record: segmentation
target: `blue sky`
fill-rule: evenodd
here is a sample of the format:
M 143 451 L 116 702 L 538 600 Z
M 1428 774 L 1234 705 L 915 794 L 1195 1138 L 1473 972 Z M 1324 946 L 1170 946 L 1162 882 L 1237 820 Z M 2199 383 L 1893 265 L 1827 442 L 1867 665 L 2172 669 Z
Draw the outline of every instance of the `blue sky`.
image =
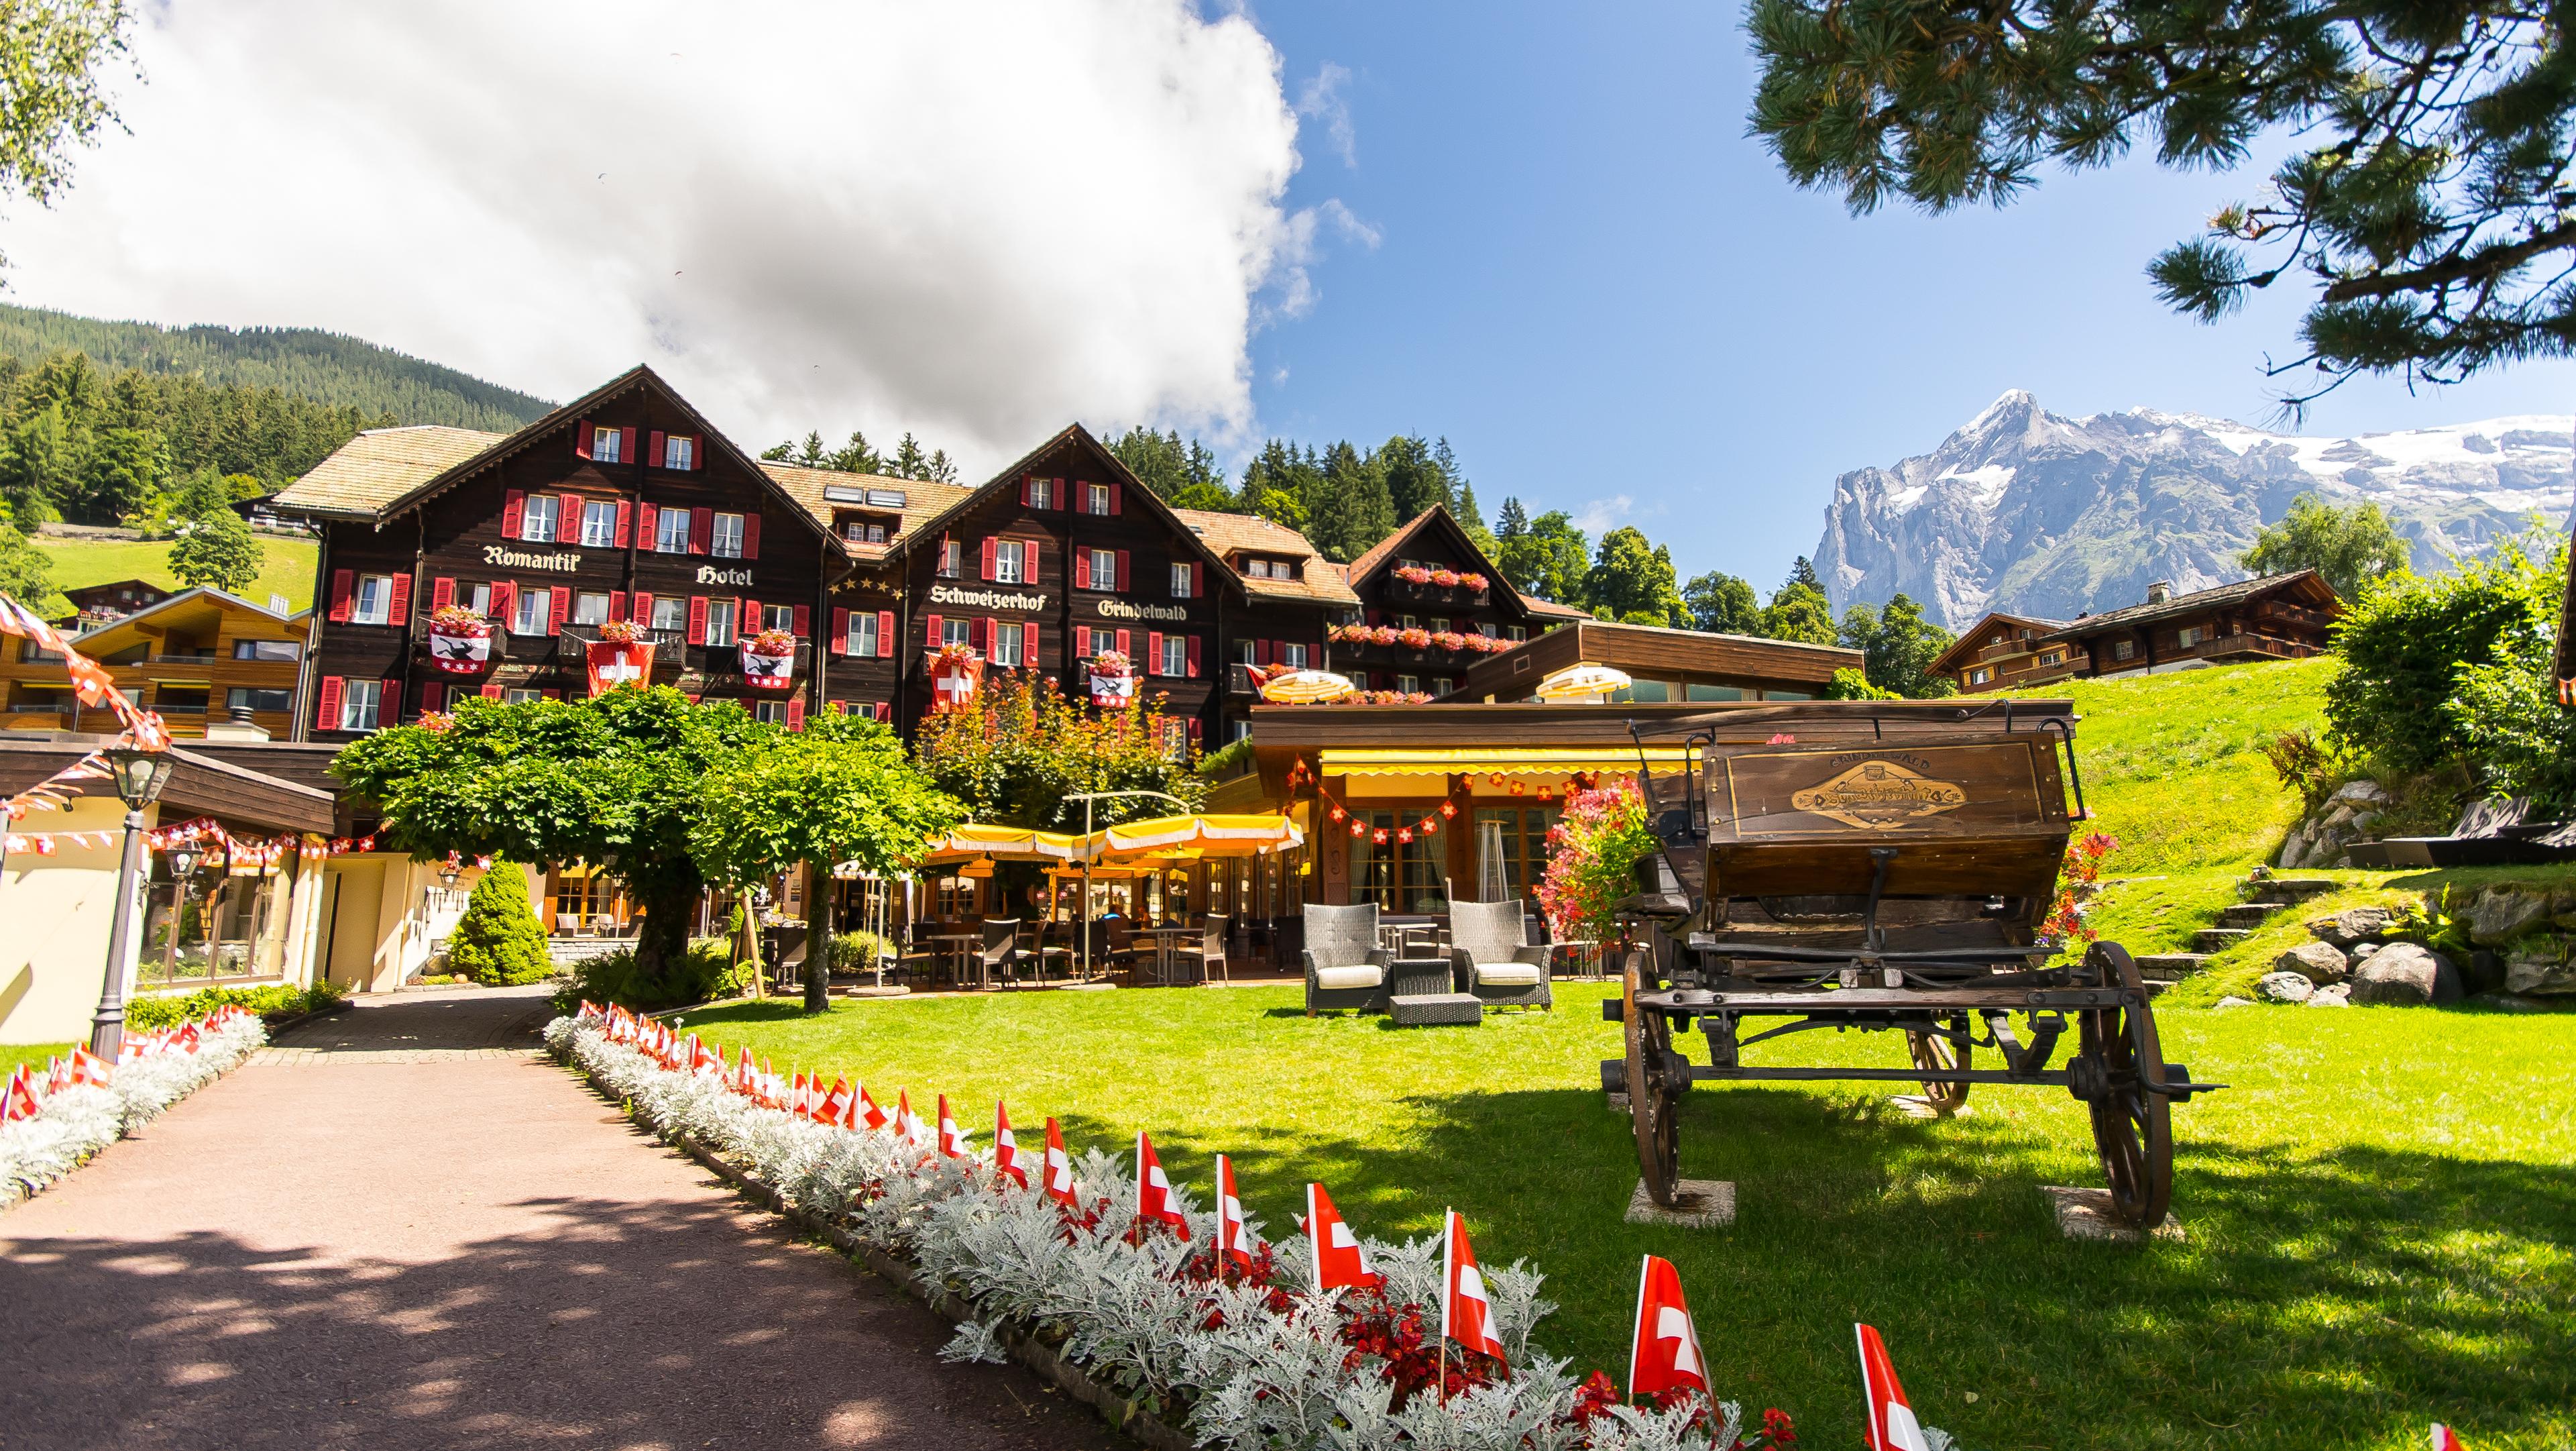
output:
M 1328 64 L 1345 68 L 1353 163 L 1336 155 L 1323 117 L 1306 119 L 1292 205 L 1339 199 L 1380 236 L 1376 247 L 1337 242 L 1313 274 L 1320 295 L 1311 313 L 1255 335 L 1255 401 L 1266 432 L 1310 439 L 1446 433 L 1490 512 L 1505 497 L 1634 523 L 1672 547 L 1685 575 L 1716 567 L 1776 586 L 1795 555 L 1813 551 L 1834 475 L 1927 450 L 2008 387 L 2028 388 L 2052 411 L 2073 415 L 2144 405 L 2265 422 L 2279 385 L 2259 375 L 2265 353 L 2292 356 L 2302 296 L 2283 294 L 2213 327 L 2178 319 L 2156 302 L 2141 274 L 2146 261 L 2258 175 L 2173 174 L 2139 159 L 2077 177 L 2055 172 L 2014 207 L 1934 217 L 1894 210 L 1854 219 L 1834 196 L 1796 191 L 1744 126 L 1754 73 L 1734 5 L 1389 5 L 1316 0 L 1254 11 L 1286 59 L 1292 99 Z M 2303 431 L 2336 434 L 2576 408 L 2576 367 L 2549 363 L 2411 397 L 2399 381 L 2355 381 L 2314 407 Z

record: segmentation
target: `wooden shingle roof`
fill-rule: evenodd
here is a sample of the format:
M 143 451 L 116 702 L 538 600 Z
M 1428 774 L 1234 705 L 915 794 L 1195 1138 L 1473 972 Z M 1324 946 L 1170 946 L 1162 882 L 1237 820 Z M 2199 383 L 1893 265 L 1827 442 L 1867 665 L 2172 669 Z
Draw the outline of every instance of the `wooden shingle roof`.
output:
M 290 511 L 347 517 L 372 517 L 421 484 L 501 444 L 509 435 L 442 426 L 424 425 L 362 431 L 267 502 Z
M 2136 628 L 2168 618 L 2247 603 L 2259 596 L 2279 591 L 2298 592 L 2325 609 L 2337 608 L 2340 600 L 2313 568 L 2264 576 L 2080 618 L 2039 638 L 2050 640 L 2075 640 L 2107 631 Z
M 1176 508 L 1172 512 L 1231 567 L 1236 554 L 1246 552 L 1290 557 L 1298 561 L 1299 578 L 1284 579 L 1237 574 L 1248 593 L 1255 598 L 1354 606 L 1360 603 L 1338 567 L 1324 561 L 1309 540 L 1298 531 L 1257 516 Z

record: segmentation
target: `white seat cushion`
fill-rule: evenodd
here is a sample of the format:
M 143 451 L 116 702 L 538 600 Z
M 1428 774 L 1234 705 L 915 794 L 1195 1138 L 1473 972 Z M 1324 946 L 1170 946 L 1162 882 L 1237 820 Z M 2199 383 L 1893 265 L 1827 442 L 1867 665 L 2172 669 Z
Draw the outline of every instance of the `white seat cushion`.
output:
M 1535 986 L 1544 980 L 1543 969 L 1531 964 L 1513 962 L 1509 963 L 1479 963 L 1475 965 L 1475 978 L 1479 985 L 1524 987 Z
M 1384 979 L 1384 969 L 1374 965 L 1315 968 L 1315 983 L 1321 990 L 1369 989 L 1380 986 Z

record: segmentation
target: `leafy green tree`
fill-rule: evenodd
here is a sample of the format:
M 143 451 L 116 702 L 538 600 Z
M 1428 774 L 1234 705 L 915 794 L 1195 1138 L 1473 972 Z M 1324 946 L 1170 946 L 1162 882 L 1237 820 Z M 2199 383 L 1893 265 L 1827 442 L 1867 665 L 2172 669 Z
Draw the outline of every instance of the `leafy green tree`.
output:
M 1184 440 L 1176 429 L 1159 433 L 1137 425 L 1110 441 L 1107 448 L 1154 494 L 1177 507 L 1226 509 L 1227 503 L 1182 502 L 1185 494 L 1202 501 L 1209 496 L 1197 490 L 1214 489 L 1220 498 L 1226 494 L 1224 472 L 1214 451 L 1195 438 Z
M 1597 617 L 1628 623 L 1687 628 L 1691 614 L 1681 595 L 1669 548 L 1652 545 L 1643 532 L 1630 525 L 1609 530 L 1601 539 L 1597 555 L 1583 582 L 1583 602 Z
M 2566 548 L 2555 539 L 2507 540 L 2485 558 L 2465 563 L 2456 573 L 2426 579 L 2404 571 L 2387 576 L 2347 606 L 2335 629 L 2334 644 L 2344 666 L 2325 686 L 2329 735 L 2337 745 L 2398 772 L 2418 772 L 2470 753 L 2471 743 L 2458 712 L 2448 707 L 2465 671 L 2509 660 L 2524 637 L 2554 638 L 2566 574 Z
M 1749 635 L 1759 634 L 1764 624 L 1759 597 L 1748 581 L 1724 572 L 1715 571 L 1693 578 L 1683 589 L 1683 597 L 1691 615 L 1692 627 L 1704 631 Z
M 217 508 L 182 523 L 168 553 L 169 567 L 183 586 L 207 585 L 238 595 L 249 589 L 264 567 L 264 549 L 243 520 L 229 508 Z
M 79 487 L 79 506 L 89 517 L 133 524 L 143 518 L 164 489 L 169 470 L 169 450 L 159 431 L 148 427 L 118 427 L 99 431 L 88 454 Z
M 72 148 L 90 143 L 101 128 L 118 124 L 100 74 L 110 63 L 129 54 L 126 33 L 136 11 L 122 0 L 48 0 L 44 3 L 13 6 L 0 30 L 0 189 L 47 206 L 70 182 Z
M 703 782 L 689 844 L 709 880 L 742 888 L 801 864 L 812 880 L 804 1006 L 811 1013 L 828 1007 L 828 944 L 834 939 L 830 891 L 820 889 L 837 863 L 857 862 L 863 870 L 891 873 L 917 861 L 929 840 L 954 828 L 965 816 L 964 804 L 936 787 L 909 763 L 901 739 L 881 723 L 833 711 L 808 719 L 805 731 L 765 736 L 720 764 Z
M 11 524 L 0 521 L 0 593 L 42 613 L 55 590 L 49 556 L 38 550 Z
M 1839 633 L 1823 590 L 1812 582 L 1811 566 L 1804 581 L 1794 574 L 1774 595 L 1763 613 L 1762 635 L 1781 640 L 1827 645 L 1838 643 Z M 1807 565 L 1803 557 L 1798 564 Z
M 533 911 L 525 873 L 515 865 L 496 861 L 478 880 L 448 942 L 448 961 L 452 970 L 489 985 L 517 985 L 540 981 L 553 973 L 546 937 Z
M 1557 603 L 1579 603 L 1584 599 L 1585 580 L 1590 564 L 1587 538 L 1563 511 L 1550 511 L 1524 521 L 1516 529 L 1510 527 L 1521 511 L 1517 499 L 1507 499 L 1503 510 L 1507 530 L 1496 535 L 1502 549 L 1494 562 L 1515 587 Z
M 2576 713 L 2559 702 L 2552 639 L 2545 630 L 2523 623 L 2497 639 L 2492 662 L 2460 667 L 2455 692 L 2443 709 L 2465 746 L 2483 789 L 2491 795 L 2532 798 L 2547 814 L 2562 814 L 2576 805 Z
M 1948 676 L 1934 673 L 1930 664 L 1956 639 L 1952 633 L 1925 620 L 1919 605 L 1901 591 L 1882 610 L 1860 601 L 1848 607 L 1838 628 L 1839 644 L 1865 652 L 1865 677 L 1871 685 L 1894 696 L 1917 698 L 1944 696 L 1955 693 L 1955 684 Z
M 1166 714 L 1162 697 L 1138 697 L 1122 709 L 1102 710 L 1067 698 L 1055 682 L 1016 671 L 989 677 L 970 708 L 932 714 L 915 733 L 915 759 L 934 784 L 965 803 L 975 821 L 1062 830 L 1083 828 L 1083 809 L 1064 800 L 1071 794 L 1119 790 L 1151 790 L 1171 795 L 1195 808 L 1205 797 L 1207 782 L 1192 769 L 1187 751 L 1173 748 L 1178 723 Z M 1167 814 L 1170 806 L 1141 799 L 1096 802 L 1092 819 L 1095 826 Z
M 1460 479 L 1458 498 L 1454 511 L 1463 531 L 1489 561 L 1496 558 L 1500 551 L 1498 540 L 1484 519 L 1471 484 Z M 1444 437 L 1438 444 L 1440 450 L 1446 452 L 1447 442 Z
M 2368 584 L 2407 565 L 2411 550 L 2398 537 L 2377 502 L 2365 502 L 2346 507 L 2327 504 L 2311 493 L 2295 497 L 2283 521 L 2260 530 L 2255 545 L 2239 556 L 2242 566 L 2260 576 L 2314 568 L 2343 599 L 2355 599 Z
M 1897 692 L 1883 688 L 1873 683 L 1864 671 L 1846 667 L 1834 671 L 1822 698 L 1832 700 L 1878 700 L 1899 698 Z
M 1821 581 L 1810 559 L 1802 554 L 1794 560 L 1789 580 L 1791 584 L 1797 585 L 1823 593 Z
M 2165 302 L 2209 321 L 2285 277 L 2317 287 L 2300 327 L 2305 353 L 2270 371 L 2310 368 L 2316 385 L 2294 408 L 2356 373 L 2397 372 L 2452 383 L 2490 365 L 2576 350 L 2575 223 L 2566 214 L 2576 97 L 2565 16 L 2528 0 L 2467 0 L 2434 6 L 2402 0 L 2241 0 L 2220 5 L 2150 0 L 1754 0 L 1747 19 L 1762 70 L 1751 121 L 1798 184 L 1839 190 L 1856 212 L 1898 196 L 1930 211 L 2012 199 L 2049 159 L 2073 169 L 2106 165 L 2148 138 L 2160 163 L 2178 169 L 2229 169 L 2248 159 L 2258 134 L 2299 138 L 2256 198 L 2220 208 L 2203 234 L 2167 249 L 2148 270 Z
M 443 725 L 382 728 L 340 750 L 330 770 L 357 795 L 382 807 L 381 843 L 424 861 L 453 852 L 529 862 L 586 862 L 609 873 L 644 913 L 636 950 L 639 971 L 649 980 L 666 979 L 683 958 L 692 910 L 705 881 L 688 834 L 698 813 L 700 783 L 780 727 L 756 723 L 736 704 L 693 705 L 674 688 L 622 688 L 593 699 L 505 704 L 468 697 Z

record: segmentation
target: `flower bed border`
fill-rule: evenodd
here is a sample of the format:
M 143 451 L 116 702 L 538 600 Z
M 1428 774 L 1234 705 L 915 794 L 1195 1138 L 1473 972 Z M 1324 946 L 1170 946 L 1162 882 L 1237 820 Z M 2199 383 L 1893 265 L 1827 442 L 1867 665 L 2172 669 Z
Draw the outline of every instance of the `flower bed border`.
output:
M 269 1041 L 269 1030 L 259 1015 L 242 1012 L 203 1034 L 206 1041 L 193 1053 L 156 1055 L 128 1060 L 113 1067 L 109 1088 L 75 1085 L 45 1096 L 35 1116 L 0 1128 L 0 1134 L 31 1138 L 40 1127 L 55 1130 L 53 1143 L 5 1144 L 12 1152 L 0 1157 L 0 1213 L 4 1213 L 61 1182 L 121 1139 L 129 1137 L 176 1104 L 233 1071 Z M 193 1071 L 165 1076 L 160 1064 L 186 1064 Z

